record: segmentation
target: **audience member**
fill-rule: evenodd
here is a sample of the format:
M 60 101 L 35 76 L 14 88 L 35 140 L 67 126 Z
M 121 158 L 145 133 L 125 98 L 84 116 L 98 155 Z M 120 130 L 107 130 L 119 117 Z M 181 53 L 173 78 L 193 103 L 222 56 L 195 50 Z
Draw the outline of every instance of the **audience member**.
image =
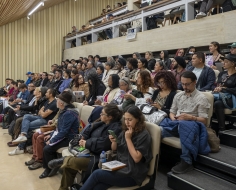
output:
M 40 74 L 38 73 L 32 73 L 33 77 L 33 82 L 35 86 L 35 87 L 39 87 L 41 83 Z
M 191 71 L 196 75 L 197 79 L 196 88 L 200 91 L 209 91 L 213 90 L 216 79 L 215 73 L 214 73 L 213 69 L 205 65 L 205 56 L 203 52 L 195 52 L 192 58 L 192 64 L 193 66 L 189 68 L 189 71 Z M 181 89 L 180 84 L 178 88 Z
M 172 172 L 180 174 L 193 170 L 192 161 L 192 155 L 195 159 L 198 153 L 203 154 L 208 154 L 210 151 L 207 141 L 207 136 L 206 127 L 208 115 L 208 111 L 211 105 L 205 95 L 200 92 L 196 89 L 197 83 L 197 78 L 195 74 L 191 71 L 187 71 L 182 74 L 181 79 L 181 83 L 184 89 L 184 91 L 176 94 L 173 101 L 170 111 L 170 119 L 164 119 L 160 124 L 162 131 L 162 138 L 174 136 L 180 136 L 180 139 L 186 139 L 181 142 L 182 153 L 181 158 L 181 162 L 172 168 Z M 198 145 L 195 143 L 190 145 L 186 142 L 192 142 L 195 141 L 199 141 Z
M 10 85 L 10 89 L 8 94 L 6 95 L 9 102 L 13 102 L 17 97 L 17 95 L 19 92 L 18 87 L 18 83 L 14 81 L 12 81 Z
M 100 61 L 100 56 L 99 55 L 95 55 L 94 58 L 94 63 L 95 67 L 96 67 L 101 64 L 102 64 Z
M 153 56 L 152 52 L 148 51 L 145 53 L 145 59 L 147 60 L 148 64 L 147 69 L 151 72 L 154 68 L 156 61 L 153 57 Z
M 157 73 L 162 70 L 166 70 L 165 63 L 164 65 L 163 61 L 159 60 L 158 61 L 157 60 L 154 68 L 154 72 L 151 73 L 150 76 L 151 74 L 151 78 L 154 82 L 154 79 Z
M 72 87 L 72 91 L 83 91 L 86 98 L 88 98 L 89 94 L 89 87 L 88 83 L 85 83 L 84 78 L 82 74 L 78 74 L 75 78 L 74 86 Z
M 209 46 L 210 53 L 212 53 L 211 59 L 209 61 L 211 62 L 205 63 L 213 69 L 217 69 L 216 65 L 215 67 L 216 63 L 217 62 L 221 62 L 220 59 L 222 56 L 223 58 L 223 54 L 221 52 L 220 48 L 220 44 L 217 42 L 211 42 L 211 44 Z
M 46 146 L 43 149 L 43 166 L 45 169 L 43 173 L 39 176 L 40 179 L 48 177 L 55 175 L 58 170 L 56 168 L 52 170 L 48 167 L 48 163 L 52 160 L 56 158 L 57 158 L 57 153 L 56 151 L 60 148 L 67 146 L 68 146 L 69 142 L 74 138 L 74 135 L 78 133 L 79 120 L 78 116 L 79 114 L 77 110 L 71 102 L 72 100 L 72 94 L 69 92 L 62 92 L 58 97 L 56 105 L 57 105 L 57 107 L 60 111 L 60 113 L 58 117 L 58 122 L 56 131 L 53 132 L 52 136 L 48 136 L 44 138 L 46 142 Z
M 228 46 L 229 49 L 230 47 L 230 53 L 232 54 L 236 54 L 236 42 L 234 42 L 234 43 Z
M 79 145 L 87 149 L 95 155 L 91 157 L 73 157 L 71 156 L 53 160 L 48 164 L 50 168 L 55 168 L 59 166 L 63 169 L 63 173 L 61 181 L 60 190 L 64 190 L 71 186 L 74 182 L 74 179 L 78 171 L 79 170 L 86 171 L 85 178 L 87 178 L 97 167 L 99 161 L 99 157 L 102 151 L 106 151 L 111 149 L 111 143 L 109 140 L 109 135 L 108 130 L 112 130 L 118 137 L 122 129 L 120 121 L 122 117 L 122 112 L 118 109 L 116 105 L 112 104 L 107 104 L 103 109 L 101 113 L 101 121 L 93 123 L 91 127 L 84 130 L 83 136 L 79 142 Z
M 72 81 L 71 74 L 71 70 L 68 70 L 68 69 L 64 71 L 63 75 L 64 79 L 59 88 L 58 90 L 61 94 L 66 88 L 68 88 L 71 81 Z
M 176 56 L 184 57 L 183 56 L 185 55 L 184 50 L 185 49 L 178 49 L 175 55 Z
M 236 104 L 235 100 L 236 94 L 236 69 L 235 71 L 236 63 L 236 55 L 234 54 L 229 54 L 224 58 L 224 69 L 227 71 L 223 71 L 219 74 L 217 82 L 217 86 L 214 90 L 214 95 L 215 99 L 214 106 L 215 113 L 218 121 L 218 127 L 217 132 L 218 130 L 222 131 L 225 130 L 225 118 L 224 109 L 227 108 L 236 108 Z M 225 101 L 223 101 L 223 97 L 219 98 L 222 96 L 218 93 L 228 93 L 227 97 Z M 217 96 L 219 97 L 215 97 L 215 95 Z
M 53 88 L 54 86 L 54 81 L 55 83 L 54 78 L 54 73 L 50 72 L 49 74 L 48 72 L 48 83 L 44 86 L 48 88 Z
M 127 72 L 127 76 L 134 85 L 136 81 L 135 77 L 136 73 L 138 70 L 137 71 L 138 65 L 138 60 L 135 58 L 131 58 L 127 59 L 127 68 L 130 70 Z
M 111 9 L 110 5 L 107 5 L 106 9 L 107 7 L 106 11 L 107 13 L 113 10 Z
M 126 76 L 127 75 L 127 71 L 124 67 L 126 66 L 126 60 L 123 58 L 119 58 L 117 62 L 118 62 L 117 67 L 118 73 L 117 73 L 120 78 L 122 78 Z
M 175 65 L 173 69 L 174 69 L 172 72 L 176 80 L 177 84 L 180 82 L 180 76 L 181 76 L 184 71 L 185 73 L 186 63 L 183 57 L 178 57 L 178 56 L 173 59 L 175 60 L 177 64 Z
M 99 79 L 102 80 L 104 72 L 104 66 L 101 64 L 100 63 L 97 67 L 96 71 Z
M 108 86 L 105 91 L 103 95 L 103 100 L 97 99 L 95 102 L 96 105 L 106 105 L 108 103 L 112 102 L 112 101 L 116 95 L 116 93 L 120 90 L 119 87 L 119 83 L 120 77 L 116 74 L 111 74 L 109 77 L 108 82 Z
M 107 12 L 106 13 L 106 9 L 102 9 L 102 11 L 101 16 L 105 16 Z
M 71 73 L 71 77 L 72 79 L 69 85 L 70 90 L 75 84 L 75 79 L 78 74 L 78 70 L 72 70 Z
M 31 72 L 27 72 L 26 74 L 28 77 L 25 83 L 27 85 L 31 82 L 32 78 L 31 80 Z
M 75 27 L 77 26 L 73 26 L 72 28 L 72 32 L 70 33 L 74 34 L 72 33 L 77 33 L 78 31 L 79 30 Z M 72 43 L 75 48 L 76 46 L 76 39 L 72 40 Z
M 111 39 L 113 38 L 113 33 L 111 28 L 106 29 L 104 30 L 108 38 Z M 106 18 L 101 21 L 104 22 L 114 19 L 112 18 L 114 18 L 113 14 L 108 14 L 107 16 L 107 20 Z
M 95 100 L 97 99 L 97 96 L 101 96 L 103 95 L 106 88 L 106 87 L 103 83 L 98 77 L 97 74 L 93 73 L 92 74 L 88 76 L 89 91 L 89 95 L 87 99 L 84 101 L 84 105 L 94 105 Z
M 42 75 L 42 79 L 40 85 L 40 87 L 42 87 L 46 86 L 49 80 L 48 79 L 48 73 L 47 72 L 43 72 Z
M 94 57 L 92 55 L 88 55 L 88 59 L 90 62 L 94 62 Z
M 113 69 L 115 65 L 115 64 L 114 60 L 110 60 L 112 61 L 107 61 L 105 64 L 105 70 L 103 76 L 102 81 L 105 85 L 107 88 L 108 84 L 108 80 L 110 75 L 113 74 L 117 74 L 118 71 Z
M 141 57 L 141 56 L 138 52 L 134 52 L 132 57 L 135 59 L 140 59 Z
M 168 70 L 171 70 L 171 60 L 169 59 L 169 55 L 168 51 L 164 50 L 162 52 L 161 50 L 160 57 L 163 62 L 165 66 Z
M 93 73 L 96 73 L 96 70 L 94 66 L 94 62 L 90 61 L 87 63 L 87 69 L 84 74 L 84 78 L 85 82 L 88 82 L 88 76 Z
M 147 59 L 143 58 L 139 58 L 141 59 L 138 59 L 138 70 L 135 74 L 135 81 L 137 81 L 138 75 L 141 71 L 145 71 L 143 70 L 150 72 L 148 73 L 152 73 L 147 69 L 148 65 Z
M 153 158 L 152 159 L 151 141 L 152 143 L 151 137 L 146 127 L 145 123 L 145 119 L 142 113 L 136 106 L 132 106 L 125 112 L 124 117 L 123 132 L 119 136 L 117 141 L 113 136 L 109 135 L 110 141 L 112 142 L 111 147 L 112 151 L 117 151 L 117 159 L 128 166 L 129 166 L 129 175 L 124 174 L 127 172 L 127 168 L 120 169 L 119 171 L 114 173 L 105 171 L 101 169 L 94 171 L 88 179 L 79 190 L 96 189 L 107 189 L 113 186 L 121 187 L 125 187 L 140 186 L 146 177 L 150 166 L 150 162 Z M 142 141 L 142 143 L 138 142 Z

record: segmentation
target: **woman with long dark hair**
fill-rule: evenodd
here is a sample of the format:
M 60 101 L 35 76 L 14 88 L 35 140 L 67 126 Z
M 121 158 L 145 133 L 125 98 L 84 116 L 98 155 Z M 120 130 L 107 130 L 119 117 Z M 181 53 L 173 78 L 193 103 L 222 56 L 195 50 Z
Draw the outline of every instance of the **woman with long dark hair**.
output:
M 164 50 L 162 52 L 161 50 L 160 57 L 163 62 L 165 66 L 168 70 L 171 70 L 171 60 L 169 59 L 169 55 L 168 51 Z
M 103 95 L 106 88 L 106 87 L 103 83 L 98 77 L 96 73 L 93 73 L 88 76 L 89 91 L 89 95 L 87 99 L 82 103 L 85 105 L 94 105 L 95 101 L 97 98 L 97 96 L 101 96 Z
M 127 165 L 128 166 L 121 169 L 116 172 L 107 171 L 99 169 L 93 172 L 84 184 L 79 190 L 93 190 L 97 189 L 101 190 L 105 190 L 112 186 L 123 187 L 129 187 L 138 185 L 140 186 L 146 177 L 150 166 L 150 161 L 152 160 L 151 141 L 151 136 L 146 128 L 145 119 L 141 111 L 136 106 L 132 106 L 125 112 L 124 116 L 123 131 L 118 137 L 117 141 L 113 136 L 109 135 L 110 141 L 112 142 L 111 147 L 112 151 L 117 151 L 117 160 Z
M 79 74 L 75 77 L 75 82 L 73 88 L 72 86 L 72 91 L 83 91 L 86 98 L 88 98 L 89 94 L 89 87 L 88 83 L 85 83 L 83 75 L 81 73 Z

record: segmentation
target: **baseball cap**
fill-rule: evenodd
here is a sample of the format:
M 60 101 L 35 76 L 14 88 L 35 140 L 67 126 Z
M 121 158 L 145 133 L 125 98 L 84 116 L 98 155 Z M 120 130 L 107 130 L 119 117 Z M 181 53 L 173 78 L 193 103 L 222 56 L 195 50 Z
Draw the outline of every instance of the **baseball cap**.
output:
M 30 71 L 25 74 L 28 75 L 32 73 Z
M 236 48 L 236 42 L 232 43 L 234 44 L 228 45 L 228 48 Z

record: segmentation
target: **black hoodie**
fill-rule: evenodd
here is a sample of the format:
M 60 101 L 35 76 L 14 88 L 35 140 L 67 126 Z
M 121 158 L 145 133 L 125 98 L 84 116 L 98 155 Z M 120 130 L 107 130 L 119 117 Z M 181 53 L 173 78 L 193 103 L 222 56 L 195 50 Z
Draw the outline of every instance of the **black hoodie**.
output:
M 164 59 L 162 60 L 164 63 L 167 69 L 170 70 L 171 69 L 170 65 L 171 67 L 171 60 L 169 59 L 169 55 L 168 51 L 164 50 L 163 49 L 164 55 Z

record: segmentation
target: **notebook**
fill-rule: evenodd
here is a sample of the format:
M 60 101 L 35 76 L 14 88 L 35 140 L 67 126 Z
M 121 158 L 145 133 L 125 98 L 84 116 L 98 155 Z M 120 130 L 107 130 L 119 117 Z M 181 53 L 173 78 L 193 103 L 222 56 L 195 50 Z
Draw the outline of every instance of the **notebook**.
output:
M 123 163 L 116 160 L 108 162 L 105 163 L 102 163 L 102 169 L 104 170 L 113 171 L 118 170 L 122 168 L 126 167 L 126 164 Z

